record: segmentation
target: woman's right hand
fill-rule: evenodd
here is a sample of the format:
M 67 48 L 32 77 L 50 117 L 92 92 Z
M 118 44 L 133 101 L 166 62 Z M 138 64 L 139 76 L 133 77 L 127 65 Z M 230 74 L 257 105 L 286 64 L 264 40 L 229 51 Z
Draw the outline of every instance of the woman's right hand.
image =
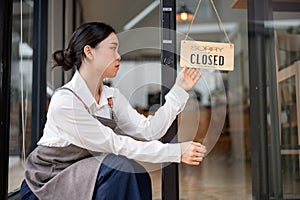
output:
M 194 87 L 197 82 L 198 82 L 202 75 L 201 74 L 199 71 L 201 70 L 199 69 L 193 68 L 189 68 L 185 66 L 179 73 L 177 76 L 176 80 L 176 84 L 182 88 L 186 91 L 188 91 Z
M 186 142 L 180 143 L 181 151 L 181 162 L 183 162 L 190 165 L 199 165 L 200 163 L 203 159 L 205 155 L 206 151 L 206 147 L 200 143 L 191 141 L 190 142 Z

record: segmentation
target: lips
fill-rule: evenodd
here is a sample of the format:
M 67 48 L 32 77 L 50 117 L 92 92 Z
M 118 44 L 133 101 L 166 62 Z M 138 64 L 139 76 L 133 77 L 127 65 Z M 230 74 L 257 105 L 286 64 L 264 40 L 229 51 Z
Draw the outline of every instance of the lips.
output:
M 119 68 L 121 66 L 118 64 L 114 67 Z

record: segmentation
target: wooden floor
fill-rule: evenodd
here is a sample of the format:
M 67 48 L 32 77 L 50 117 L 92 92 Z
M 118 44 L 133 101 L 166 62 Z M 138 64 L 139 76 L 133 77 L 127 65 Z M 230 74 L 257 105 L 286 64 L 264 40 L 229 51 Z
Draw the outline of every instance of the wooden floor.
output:
M 221 200 L 243 200 L 252 199 L 251 182 L 251 172 L 250 163 L 245 163 L 245 161 L 233 161 L 221 155 L 208 155 L 199 166 L 189 166 L 185 164 L 179 164 L 179 175 L 180 199 L 183 200 Z M 153 199 L 157 200 L 161 199 L 161 170 L 150 172 L 152 180 Z

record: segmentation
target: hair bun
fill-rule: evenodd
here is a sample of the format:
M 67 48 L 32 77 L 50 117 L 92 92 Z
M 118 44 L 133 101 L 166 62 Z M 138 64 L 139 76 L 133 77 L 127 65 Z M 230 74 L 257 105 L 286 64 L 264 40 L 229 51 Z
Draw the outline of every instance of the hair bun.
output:
M 60 66 L 66 71 L 67 71 L 73 68 L 74 64 L 73 61 L 73 57 L 72 52 L 69 48 L 64 50 L 59 50 L 53 53 L 53 57 L 56 63 L 54 66 Z

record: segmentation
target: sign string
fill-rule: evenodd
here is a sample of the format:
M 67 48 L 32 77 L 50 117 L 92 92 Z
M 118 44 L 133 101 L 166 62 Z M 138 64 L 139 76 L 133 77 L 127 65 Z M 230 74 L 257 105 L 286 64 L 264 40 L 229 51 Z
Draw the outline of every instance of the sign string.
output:
M 229 38 L 227 34 L 223 24 L 220 17 L 214 4 L 213 0 L 210 0 L 210 2 L 214 10 L 214 12 L 215 12 L 219 22 L 218 24 L 220 28 L 224 33 L 228 42 L 228 43 L 232 44 L 232 43 Z M 200 6 L 202 0 L 199 0 L 195 11 L 195 14 L 194 14 L 190 24 L 185 38 L 184 41 L 186 41 L 190 32 L 192 26 L 197 13 L 198 13 L 198 10 Z
M 192 26 L 197 13 L 202 0 L 199 0 L 196 8 L 195 13 L 192 18 L 190 25 L 189 25 L 187 33 L 185 38 L 184 41 L 186 41 L 190 32 L 190 30 Z

